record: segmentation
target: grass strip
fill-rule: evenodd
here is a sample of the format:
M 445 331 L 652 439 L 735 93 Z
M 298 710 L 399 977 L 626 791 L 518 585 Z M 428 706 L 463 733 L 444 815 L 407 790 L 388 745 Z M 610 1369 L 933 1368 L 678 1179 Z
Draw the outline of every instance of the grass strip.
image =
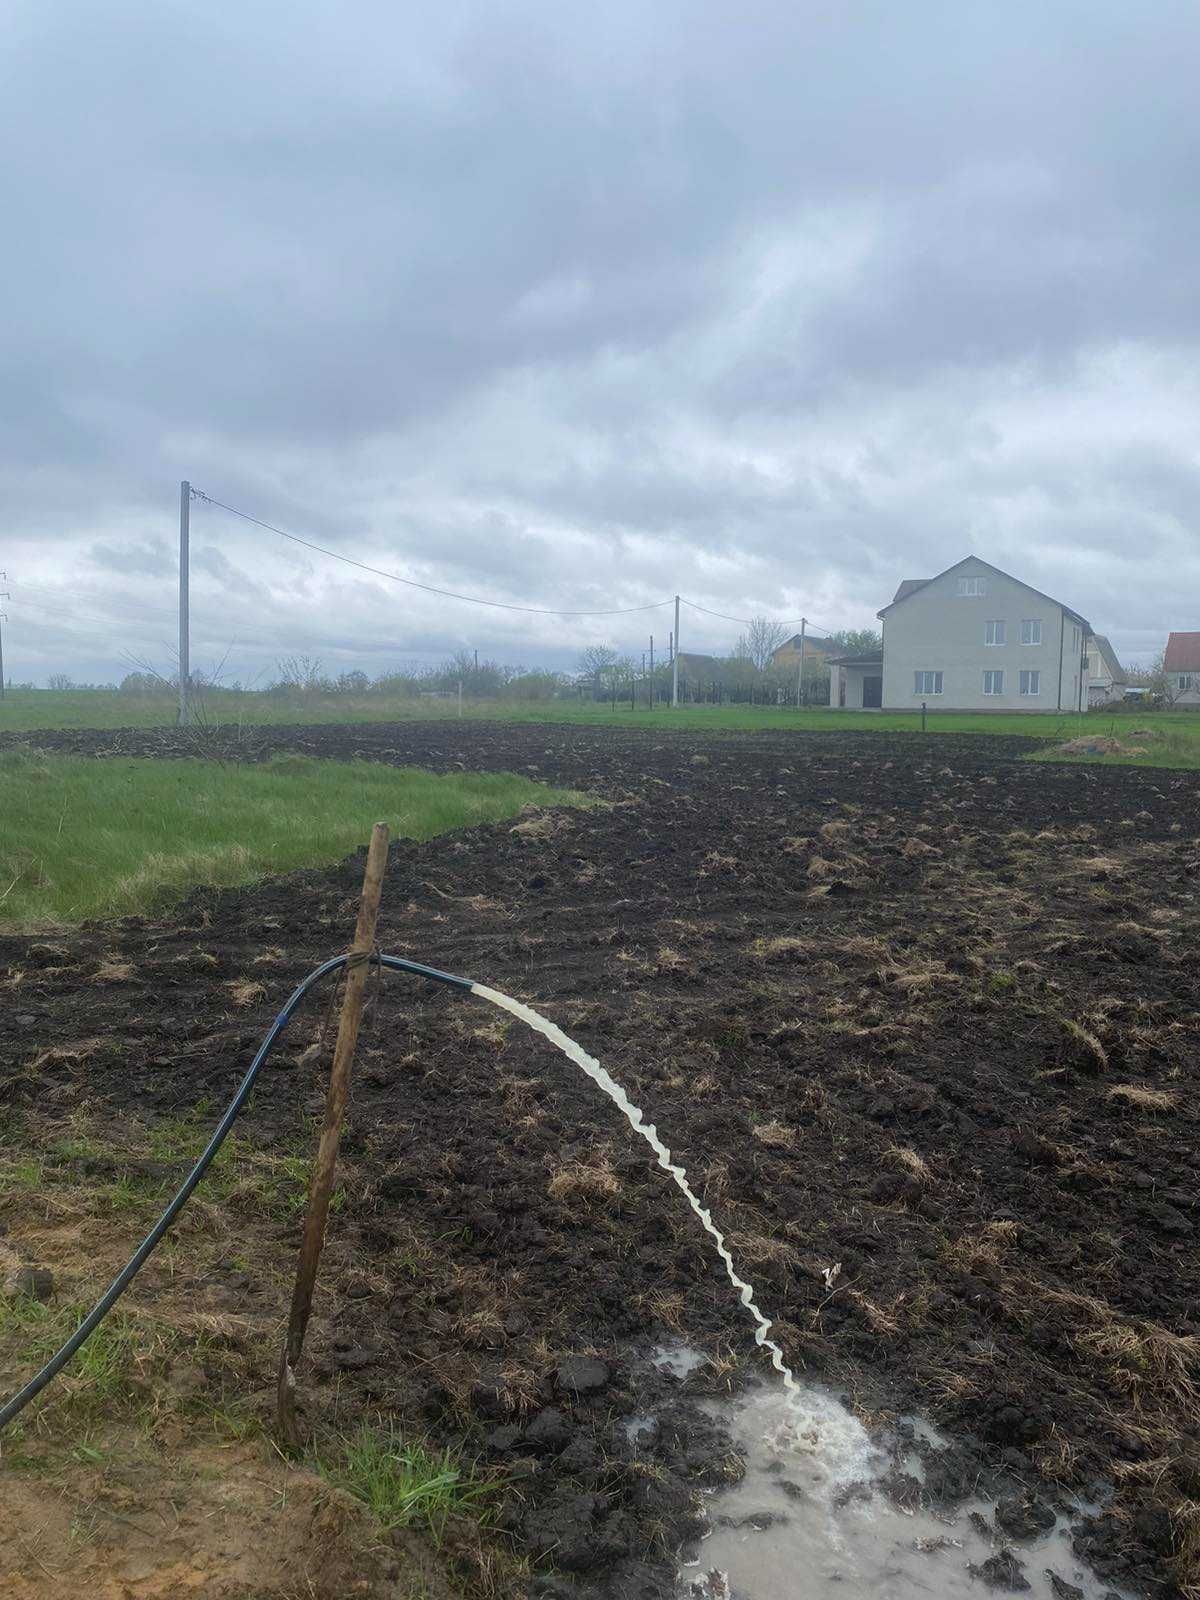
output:
M 367 840 L 373 821 L 386 820 L 395 836 L 422 840 L 451 830 L 507 818 L 525 807 L 584 803 L 584 797 L 507 774 L 436 774 L 363 762 L 323 761 L 290 754 L 261 765 L 220 764 L 198 760 L 93 759 L 11 749 L 0 753 L 0 929 L 57 924 L 151 910 L 201 884 L 224 887 L 341 859 Z

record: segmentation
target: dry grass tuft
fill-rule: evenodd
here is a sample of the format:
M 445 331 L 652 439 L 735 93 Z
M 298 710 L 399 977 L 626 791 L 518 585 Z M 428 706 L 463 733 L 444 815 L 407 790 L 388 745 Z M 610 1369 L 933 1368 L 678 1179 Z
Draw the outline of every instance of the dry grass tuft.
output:
M 548 1196 L 561 1204 L 573 1201 L 612 1203 L 620 1193 L 622 1185 L 606 1155 L 587 1161 L 575 1161 L 563 1165 L 552 1176 L 547 1186 Z
M 264 997 L 267 989 L 261 982 L 245 978 L 230 980 L 225 986 L 234 1004 L 239 1007 L 248 1007 Z
M 1108 1065 L 1108 1056 L 1104 1047 L 1094 1034 L 1074 1020 L 1063 1017 L 1060 1021 L 1077 1058 L 1082 1058 L 1084 1063 L 1096 1070 L 1105 1070 Z
M 675 1333 L 683 1333 L 686 1304 L 684 1295 L 678 1292 L 659 1289 L 641 1293 L 633 1297 L 632 1303 L 649 1321 L 657 1323 Z
M 884 1337 L 896 1336 L 901 1330 L 901 1324 L 896 1318 L 873 1302 L 858 1290 L 848 1289 L 845 1297 L 858 1308 L 873 1331 Z
M 905 1171 L 927 1188 L 933 1183 L 933 1173 L 924 1158 L 915 1150 L 910 1147 L 892 1145 L 885 1152 L 885 1157 L 891 1165 Z
M 1200 1502 L 1189 1499 L 1178 1503 L 1170 1510 L 1175 1538 L 1175 1553 L 1172 1564 L 1183 1600 L 1200 1600 Z
M 1122 1084 L 1113 1086 L 1106 1091 L 1108 1098 L 1117 1100 L 1136 1109 L 1147 1111 L 1164 1111 L 1173 1108 L 1177 1103 L 1177 1096 L 1172 1092 L 1143 1085 Z
M 770 1148 L 790 1149 L 795 1147 L 797 1136 L 795 1129 L 777 1120 L 772 1120 L 753 1127 L 753 1136 L 760 1142 Z
M 523 837 L 537 839 L 551 837 L 566 825 L 566 819 L 553 813 L 539 812 L 525 818 L 511 827 L 510 833 Z
M 26 1064 L 26 1071 L 36 1071 L 48 1065 L 66 1065 L 77 1064 L 93 1057 L 103 1048 L 105 1041 L 99 1038 L 91 1038 L 68 1045 L 50 1047 L 40 1052 Z
M 818 831 L 821 839 L 827 842 L 835 842 L 848 836 L 850 832 L 850 825 L 846 820 L 836 819 L 822 824 Z
M 738 866 L 737 858 L 714 851 L 709 851 L 702 859 L 699 876 L 706 876 L 713 872 L 733 870 Z
M 799 936 L 783 935 L 769 938 L 765 937 L 756 938 L 750 946 L 750 953 L 758 958 L 765 959 L 800 954 L 809 950 L 812 942 Z
M 655 958 L 657 969 L 661 972 L 671 973 L 686 969 L 689 965 L 688 958 L 678 951 L 670 947 L 664 946 L 658 949 Z
M 136 969 L 132 963 L 115 955 L 110 955 L 103 958 L 88 980 L 96 984 L 129 982 L 135 975 Z
M 793 1268 L 800 1262 L 799 1250 L 784 1240 L 749 1231 L 730 1234 L 727 1242 L 736 1262 L 751 1266 L 774 1265 Z

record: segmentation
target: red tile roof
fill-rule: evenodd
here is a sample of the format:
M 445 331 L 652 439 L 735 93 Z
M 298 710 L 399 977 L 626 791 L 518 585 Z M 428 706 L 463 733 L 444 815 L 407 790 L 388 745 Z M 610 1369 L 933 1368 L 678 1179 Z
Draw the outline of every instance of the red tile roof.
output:
M 1164 670 L 1168 672 L 1179 672 L 1200 671 L 1200 632 L 1177 632 L 1170 632 L 1164 658 Z

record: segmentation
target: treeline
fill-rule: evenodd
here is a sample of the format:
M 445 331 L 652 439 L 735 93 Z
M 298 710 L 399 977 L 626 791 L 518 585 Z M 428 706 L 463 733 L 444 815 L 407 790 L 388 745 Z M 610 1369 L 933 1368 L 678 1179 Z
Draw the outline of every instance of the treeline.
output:
M 409 669 L 397 669 L 372 677 L 360 670 L 331 674 L 318 656 L 289 655 L 277 661 L 271 682 L 254 691 L 283 699 L 303 699 L 330 696 L 408 698 L 458 695 L 460 683 L 464 698 L 530 701 L 547 700 L 573 690 L 575 679 L 571 675 L 476 659 L 474 652 L 460 651 L 439 665 Z M 178 691 L 178 674 L 164 675 L 148 669 L 128 673 L 118 685 L 105 686 L 130 695 L 156 695 Z M 189 679 L 192 692 L 207 690 L 235 693 L 250 692 L 239 682 L 223 682 L 219 677 L 193 672 Z M 54 686 L 62 688 L 83 687 L 60 679 Z

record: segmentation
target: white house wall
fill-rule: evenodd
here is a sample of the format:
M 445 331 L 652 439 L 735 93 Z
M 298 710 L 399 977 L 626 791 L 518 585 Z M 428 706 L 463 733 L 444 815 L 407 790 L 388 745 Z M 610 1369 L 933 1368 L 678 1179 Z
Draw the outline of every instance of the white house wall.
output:
M 931 710 L 1036 711 L 1054 712 L 1079 708 L 1083 633 L 1059 605 L 983 563 L 970 560 L 935 579 L 886 612 L 884 632 L 883 705 L 888 710 L 917 709 L 924 698 Z M 914 688 L 916 671 L 940 671 L 943 675 L 941 695 L 919 693 Z M 1041 645 L 1021 645 L 1022 620 L 1041 620 Z M 1040 692 L 1036 697 L 1020 694 L 1020 671 L 1040 671 Z M 1003 693 L 984 694 L 984 671 L 1004 670 Z M 1005 644 L 985 644 L 987 622 L 1005 622 Z M 983 592 L 978 595 L 959 595 L 959 579 L 978 579 Z

